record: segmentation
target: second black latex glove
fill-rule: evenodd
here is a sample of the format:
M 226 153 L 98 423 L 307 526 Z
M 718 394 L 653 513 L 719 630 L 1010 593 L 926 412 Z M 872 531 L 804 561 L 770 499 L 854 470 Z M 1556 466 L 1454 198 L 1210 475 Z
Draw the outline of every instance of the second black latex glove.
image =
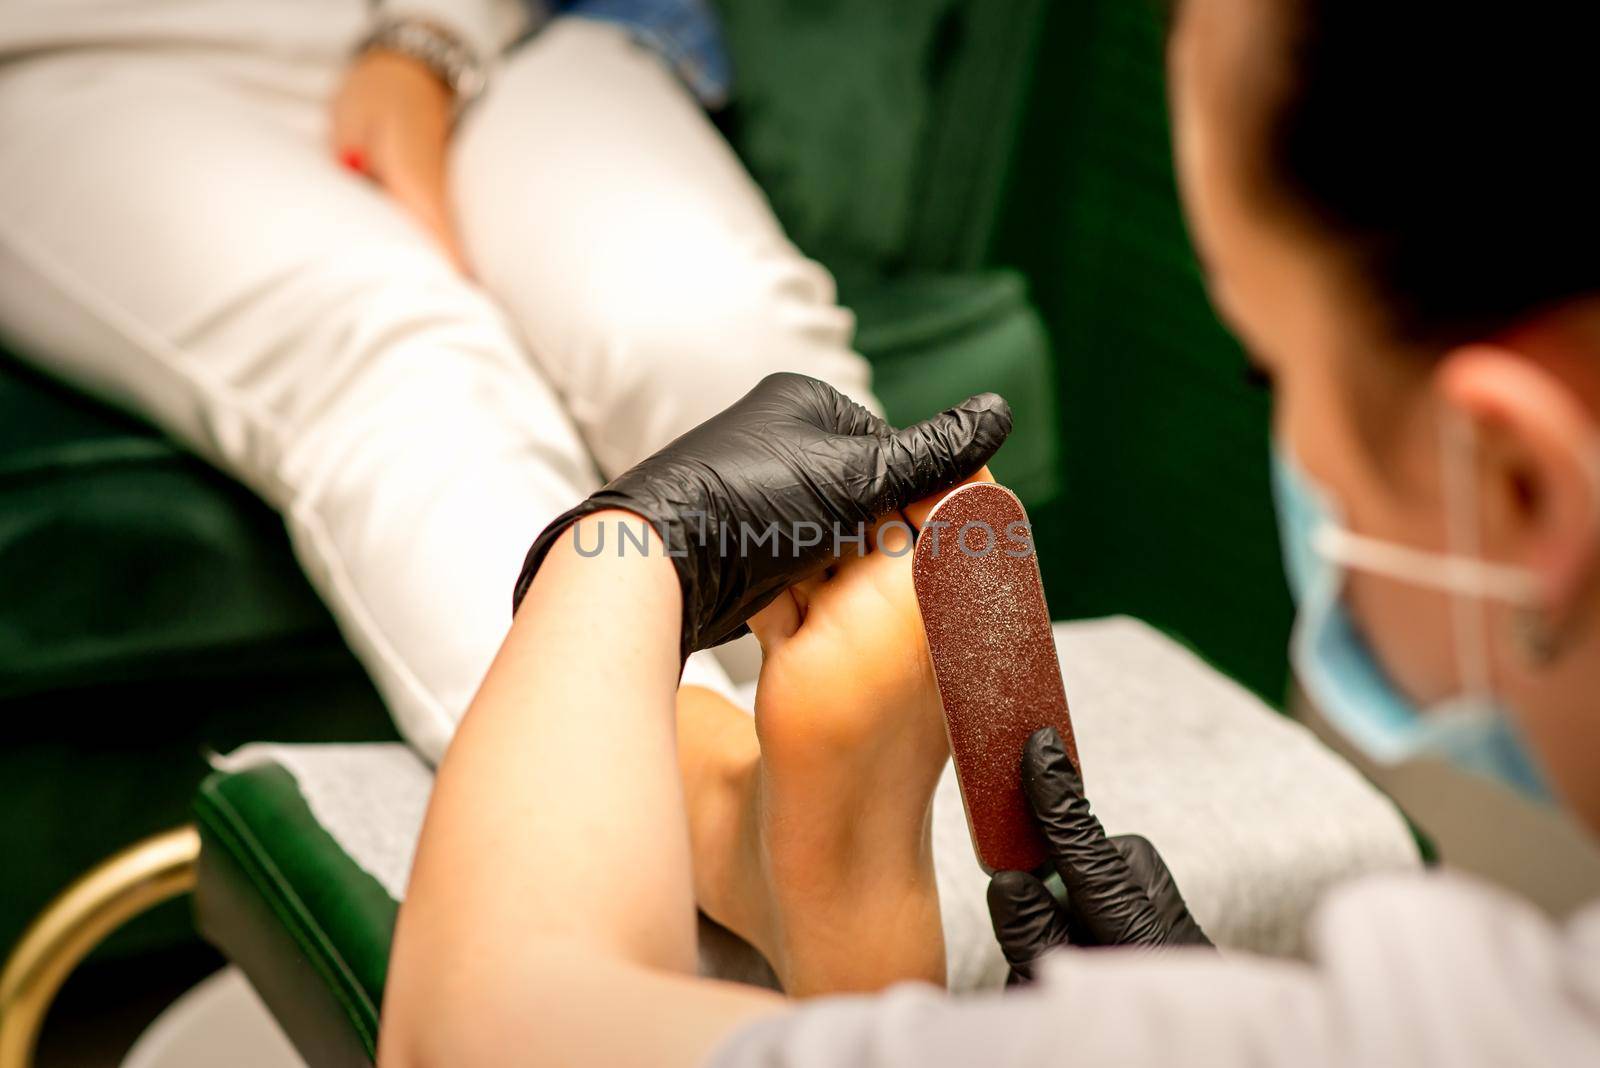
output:
M 1166 864 L 1151 842 L 1137 835 L 1108 837 L 1090 808 L 1080 780 L 1054 728 L 1043 728 L 1032 735 L 1024 748 L 1022 780 L 1050 853 L 1050 863 L 1065 887 L 1067 902 L 1063 908 L 1035 874 L 1012 871 L 995 873 L 987 896 L 994 930 L 1012 970 L 1011 981 L 1033 979 L 1033 965 L 1047 950 L 1064 943 L 1082 946 L 1139 945 L 1147 946 L 1212 945 L 1190 913 Z
M 515 588 L 513 608 L 519 605 L 540 563 L 561 533 L 580 517 L 607 509 L 626 509 L 652 522 L 674 560 L 683 596 L 683 656 L 742 635 L 745 621 L 783 590 L 835 556 L 834 532 L 848 538 L 890 512 L 955 484 L 988 461 L 1011 430 L 1010 407 L 996 394 L 980 394 L 923 422 L 898 430 L 824 383 L 799 374 L 781 373 L 768 376 L 740 401 L 676 439 L 552 522 L 532 545 Z

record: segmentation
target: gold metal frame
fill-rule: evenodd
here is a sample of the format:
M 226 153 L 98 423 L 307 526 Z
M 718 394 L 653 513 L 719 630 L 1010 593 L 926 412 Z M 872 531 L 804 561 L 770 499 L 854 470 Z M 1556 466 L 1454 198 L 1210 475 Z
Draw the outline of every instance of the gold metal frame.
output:
M 80 961 L 113 931 L 128 920 L 165 901 L 193 890 L 201 841 L 195 827 L 186 826 L 150 838 L 121 851 L 80 877 L 47 906 L 21 936 L 0 974 L 0 1068 L 30 1068 L 42 1025 L 59 989 Z

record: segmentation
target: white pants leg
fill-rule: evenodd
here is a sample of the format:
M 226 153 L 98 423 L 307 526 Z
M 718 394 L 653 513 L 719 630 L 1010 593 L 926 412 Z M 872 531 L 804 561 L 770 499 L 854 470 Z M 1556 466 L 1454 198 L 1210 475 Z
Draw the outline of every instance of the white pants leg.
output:
M 871 405 L 866 364 L 848 348 L 852 318 L 834 303 L 831 278 L 788 243 L 752 181 L 680 84 L 615 26 L 563 20 L 518 50 L 458 136 L 453 182 L 470 255 L 498 302 L 451 271 L 421 232 L 376 188 L 334 167 L 324 146 L 328 99 L 368 11 L 354 0 L 270 7 L 280 26 L 260 51 L 191 45 L 135 47 L 66 51 L 0 68 L 0 328 L 39 365 L 143 414 L 258 492 L 284 514 L 297 554 L 408 737 L 431 760 L 440 754 L 508 625 L 510 587 L 527 544 L 545 522 L 595 486 L 594 459 L 613 473 L 734 400 L 770 370 L 795 369 L 824 378 Z M 685 679 L 725 685 L 714 664 L 692 662 Z M 237 0 L 211 9 L 247 22 L 255 8 Z M 190 18 L 188 6 L 150 4 L 151 17 Z
M 818 377 L 874 408 L 868 364 L 850 349 L 854 317 L 836 304 L 833 279 L 789 242 L 760 191 L 692 97 L 658 58 L 611 23 L 559 18 L 506 59 L 489 94 L 463 121 L 452 162 L 455 212 L 474 271 L 512 315 L 606 476 L 616 473 L 737 399 L 769 372 L 792 369 Z
M 437 759 L 510 622 L 510 593 L 523 553 L 542 525 L 598 483 L 587 451 L 495 303 L 451 271 L 422 234 L 374 186 L 342 172 L 325 157 L 323 123 L 334 66 L 265 76 L 210 57 L 99 54 L 59 57 L 0 70 L 0 323 L 16 346 L 41 365 L 139 411 L 251 487 L 284 514 L 297 554 L 409 738 L 429 759 Z

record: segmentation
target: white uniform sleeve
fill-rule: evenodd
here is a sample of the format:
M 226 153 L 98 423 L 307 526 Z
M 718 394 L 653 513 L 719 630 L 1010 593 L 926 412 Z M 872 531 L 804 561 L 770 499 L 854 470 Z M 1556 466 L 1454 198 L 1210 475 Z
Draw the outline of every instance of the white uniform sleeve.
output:
M 521 0 L 377 0 L 374 18 L 407 18 L 429 22 L 451 33 L 470 47 L 485 67 L 490 67 L 498 56 L 534 24 L 543 22 L 547 16 L 542 10 L 543 5 L 525 3 Z
M 1316 960 L 1312 965 L 1187 950 L 1157 956 L 1128 950 L 1063 952 L 1047 963 L 1043 982 L 1027 992 L 956 1000 L 926 986 L 903 986 L 879 996 L 822 999 L 788 1014 L 757 1020 L 731 1035 L 711 1060 L 715 1068 L 930 1068 L 1119 1064 L 1130 1068 L 1238 1064 L 1328 1068 L 1380 1064 L 1473 1068 L 1480 1066 L 1600 1064 L 1600 906 L 1593 906 L 1562 930 L 1516 899 L 1460 877 L 1411 875 L 1365 879 L 1334 894 L 1313 925 Z

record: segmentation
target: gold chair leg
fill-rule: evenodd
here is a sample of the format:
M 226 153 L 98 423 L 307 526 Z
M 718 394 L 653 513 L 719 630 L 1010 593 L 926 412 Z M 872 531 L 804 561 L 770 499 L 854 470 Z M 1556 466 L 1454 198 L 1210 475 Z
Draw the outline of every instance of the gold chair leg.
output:
M 30 1068 L 40 1030 L 57 992 L 79 962 L 109 934 L 128 920 L 165 901 L 193 890 L 201 841 L 195 827 L 186 826 L 150 838 L 121 851 L 83 875 L 51 902 L 22 935 L 0 975 L 0 1068 Z

